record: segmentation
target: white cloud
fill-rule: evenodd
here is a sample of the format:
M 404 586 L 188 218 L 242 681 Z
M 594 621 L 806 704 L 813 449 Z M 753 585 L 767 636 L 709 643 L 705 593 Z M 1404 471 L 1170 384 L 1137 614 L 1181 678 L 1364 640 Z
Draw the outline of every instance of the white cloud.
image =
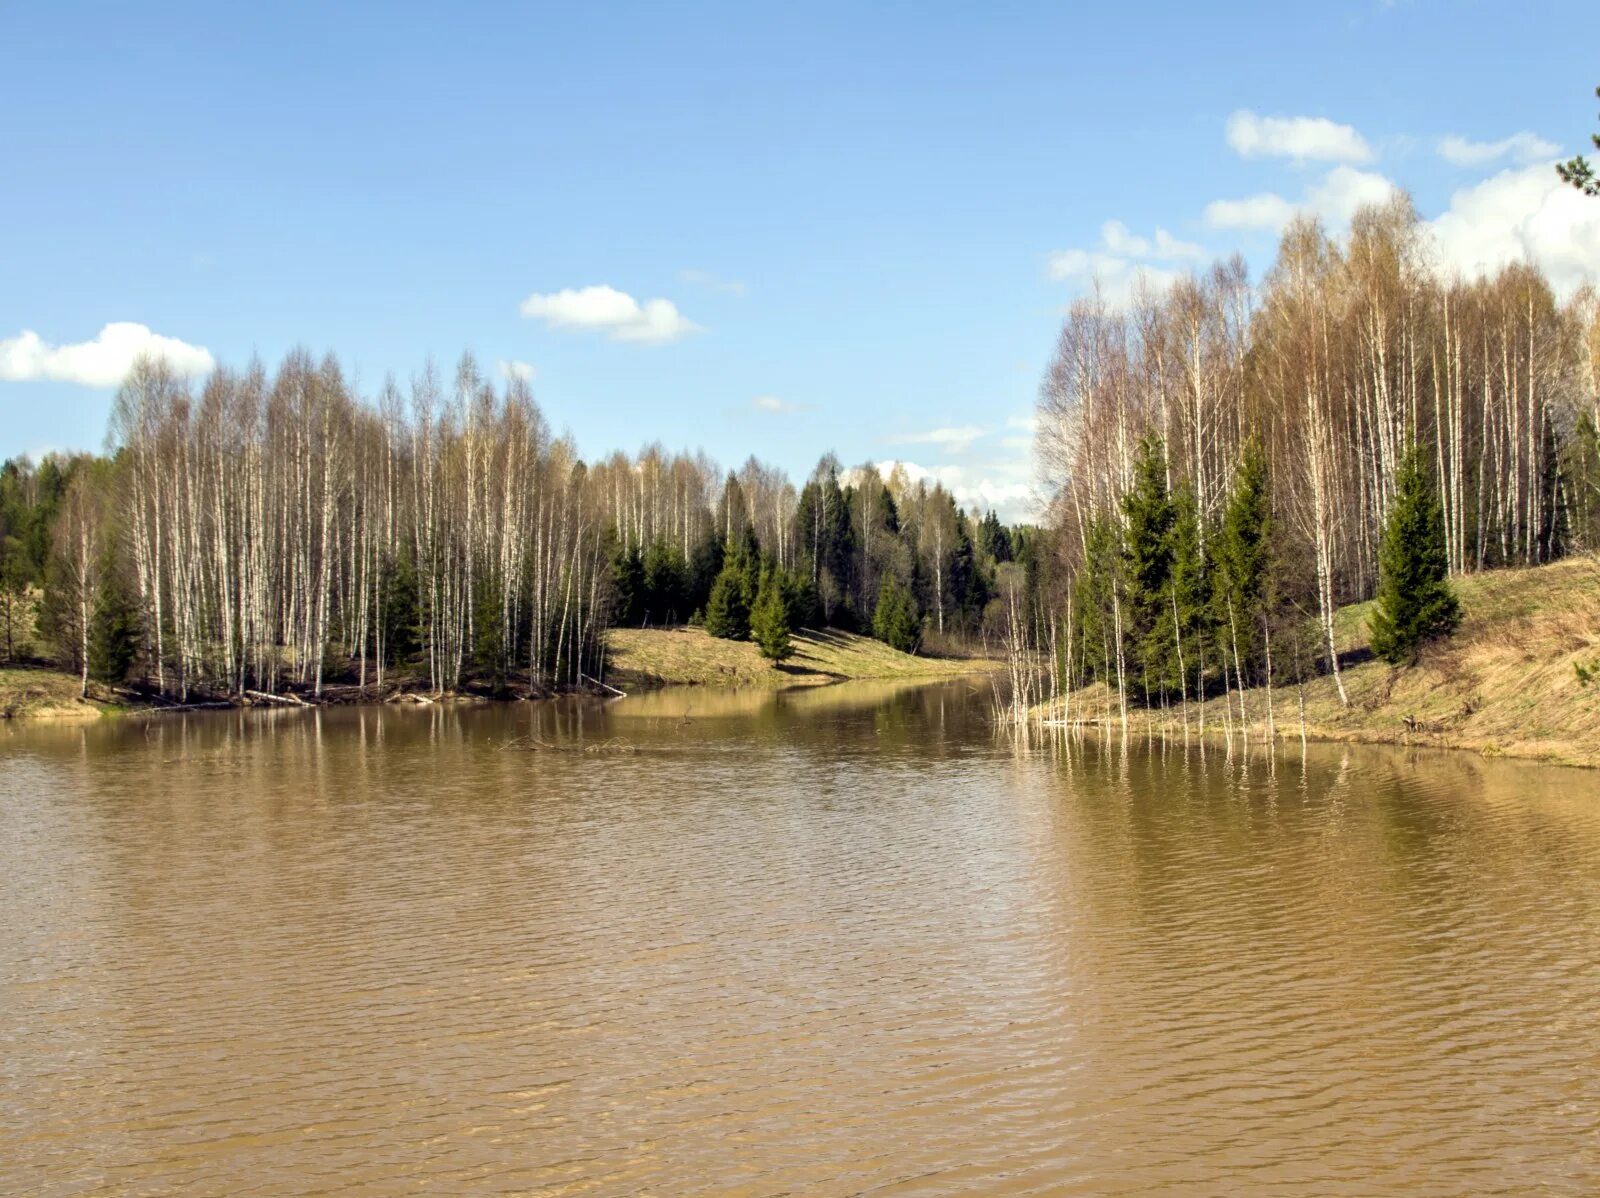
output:
M 543 320 L 550 327 L 604 331 L 611 340 L 665 345 L 700 329 L 683 315 L 671 301 L 659 297 L 640 302 L 630 295 L 606 285 L 594 285 L 544 294 L 534 293 L 522 302 L 520 312 L 525 317 Z
M 139 355 L 165 359 L 176 372 L 189 375 L 203 374 L 215 368 L 215 361 L 207 349 L 153 333 L 147 326 L 131 322 L 107 323 L 93 340 L 61 345 L 48 344 L 34 331 L 25 329 L 16 337 L 0 339 L 0 379 L 15 381 L 52 380 L 105 388 L 118 386 Z
M 1262 117 L 1246 108 L 1233 113 L 1227 121 L 1225 131 L 1228 144 L 1243 157 L 1286 157 L 1298 162 L 1311 160 L 1353 163 L 1365 163 L 1373 160 L 1374 155 L 1369 143 L 1352 127 L 1318 117 Z
M 1055 281 L 1094 281 L 1109 302 L 1121 303 L 1141 284 L 1158 290 L 1167 286 L 1181 276 L 1179 270 L 1153 263 L 1177 264 L 1204 260 L 1205 252 L 1201 246 L 1175 238 L 1165 229 L 1157 228 L 1151 238 L 1133 234 L 1120 221 L 1112 220 L 1101 226 L 1099 243 L 1094 248 L 1057 251 L 1047 255 L 1046 268 L 1049 275 Z
M 1038 426 L 1036 414 L 1008 417 L 1005 425 L 1014 432 L 1010 435 L 1001 437 L 999 442 L 1004 448 L 1021 452 L 1031 452 Z
M 1446 269 L 1469 277 L 1517 261 L 1530 261 L 1541 268 L 1559 293 L 1566 295 L 1600 277 L 1600 204 L 1562 183 L 1547 164 L 1507 170 L 1453 194 L 1448 209 L 1430 223 L 1441 262 Z
M 724 279 L 705 271 L 693 269 L 686 269 L 679 272 L 680 281 L 712 290 L 741 297 L 746 293 L 746 285 L 742 280 Z
M 776 414 L 787 414 L 798 410 L 797 406 L 776 396 L 762 395 L 752 399 L 751 403 L 754 408 L 761 411 Z
M 1361 206 L 1385 202 L 1398 189 L 1382 174 L 1339 165 L 1309 187 L 1300 203 L 1294 203 L 1275 193 L 1262 193 L 1241 199 L 1212 201 L 1204 209 L 1203 218 L 1210 227 L 1222 229 L 1261 229 L 1280 231 L 1300 211 L 1311 212 L 1333 228 L 1342 228 Z
M 1495 142 L 1480 142 L 1453 135 L 1443 138 L 1437 145 L 1438 155 L 1457 167 L 1483 167 L 1507 158 L 1520 164 L 1556 159 L 1561 147 L 1528 131 L 1522 131 Z
M 1307 191 L 1307 206 L 1332 226 L 1341 227 L 1348 223 L 1358 209 L 1364 206 L 1385 203 L 1399 190 L 1395 184 L 1379 173 L 1359 170 L 1340 165 Z
M 948 453 L 959 454 L 965 452 L 976 441 L 986 435 L 988 430 L 975 425 L 939 427 L 925 432 L 901 434 L 889 438 L 892 442 L 902 444 L 926 444 L 936 446 Z
M 1006 523 L 1017 523 L 1036 519 L 1040 510 L 1032 477 L 1031 462 L 1020 457 L 1014 460 L 990 462 L 977 465 L 943 465 L 928 467 L 909 461 L 891 459 L 875 464 L 880 474 L 886 481 L 897 467 L 903 468 L 912 484 L 924 480 L 941 483 L 969 513 L 980 513 L 993 509 Z
M 1211 227 L 1221 229 L 1280 229 L 1288 224 L 1296 211 L 1295 204 L 1274 193 L 1261 193 L 1256 195 L 1238 199 L 1213 201 L 1207 204 L 1203 212 L 1203 220 Z
M 1199 245 L 1179 240 L 1160 227 L 1156 229 L 1153 238 L 1146 238 L 1132 234 L 1120 221 L 1111 220 L 1102 225 L 1101 236 L 1104 249 L 1110 253 L 1124 257 L 1150 260 L 1171 261 L 1203 258 L 1205 251 Z
M 497 369 L 501 378 L 507 381 L 518 380 L 531 383 L 536 376 L 536 368 L 529 363 L 521 360 L 502 360 L 497 361 Z

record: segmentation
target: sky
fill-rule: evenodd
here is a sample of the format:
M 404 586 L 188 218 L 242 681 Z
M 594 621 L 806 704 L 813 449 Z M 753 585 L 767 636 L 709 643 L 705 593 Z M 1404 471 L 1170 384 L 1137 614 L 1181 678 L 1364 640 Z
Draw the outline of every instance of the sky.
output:
M 1096 282 L 1115 301 L 1141 272 L 1154 284 L 1238 250 L 1259 277 L 1290 214 L 1310 207 L 1337 232 L 1355 204 L 1406 188 L 1431 226 L 1442 268 L 1469 274 L 1526 257 L 1544 268 L 1564 293 L 1600 276 L 1600 203 L 1559 187 L 1550 163 L 1585 148 L 1600 105 L 1600 20 L 1590 3 L 1497 4 L 1356 0 L 1314 5 L 908 3 L 305 5 L 3 3 L 0 16 L 0 456 L 101 448 L 116 379 L 140 350 L 160 352 L 198 378 L 213 364 L 275 363 L 291 347 L 334 352 L 364 393 L 470 350 L 488 372 L 526 375 L 550 423 L 592 457 L 657 441 L 738 465 L 751 453 L 802 478 L 828 449 L 847 463 L 897 461 L 946 481 L 964 503 L 1022 520 L 1036 509 L 1029 416 L 1067 303 Z

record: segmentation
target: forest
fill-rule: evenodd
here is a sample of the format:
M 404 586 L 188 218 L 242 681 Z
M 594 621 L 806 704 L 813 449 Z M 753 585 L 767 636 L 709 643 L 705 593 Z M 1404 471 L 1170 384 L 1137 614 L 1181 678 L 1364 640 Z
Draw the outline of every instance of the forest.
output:
M 1381 593 L 1386 530 L 1405 529 L 1448 575 L 1546 563 L 1600 546 L 1600 304 L 1590 288 L 1561 302 L 1536 268 L 1519 263 L 1467 281 L 1435 269 L 1422 225 L 1408 198 L 1358 211 L 1347 238 L 1336 239 L 1310 217 L 1291 223 L 1261 284 L 1253 286 L 1237 257 L 1119 307 L 1094 294 L 1070 306 L 1038 405 L 1038 452 L 1051 494 L 1048 606 L 1017 633 L 1053 656 L 1052 689 L 1102 680 L 1122 705 L 1164 703 L 1326 671 L 1344 694 L 1333 634 L 1335 608 Z M 1402 511 L 1407 485 L 1422 508 Z
M 903 650 L 954 647 L 995 627 L 994 591 L 1024 570 L 1028 533 L 962 510 L 944 488 L 824 457 L 802 486 L 753 459 L 726 473 L 701 454 L 668 454 L 658 446 L 587 462 L 551 429 L 523 380 L 494 385 L 466 355 L 447 384 L 431 367 L 402 387 L 390 380 L 372 400 L 353 394 L 335 359 L 293 352 L 275 369 L 218 370 L 195 387 L 158 361 L 139 361 L 116 393 L 106 456 L 58 456 L 0 467 L 0 660 L 38 659 L 113 686 L 131 684 L 176 700 L 285 693 L 376 695 L 403 684 L 442 694 L 467 686 L 532 695 L 604 681 L 606 628 L 702 623 L 715 635 L 755 639 L 773 660 L 784 657 L 790 630 L 824 625 L 874 634 Z
M 160 361 L 140 360 L 114 399 L 106 454 L 10 461 L 0 468 L 0 659 L 46 661 L 80 676 L 183 700 L 260 693 L 379 695 L 396 687 L 534 694 L 604 682 L 608 627 L 695 624 L 783 659 L 794 629 L 832 627 L 869 633 L 906 652 L 1005 651 L 1020 703 L 1102 682 L 1121 704 L 1167 704 L 1320 672 L 1340 678 L 1333 611 L 1381 592 L 1386 529 L 1405 521 L 1450 576 L 1600 550 L 1600 303 L 1591 289 L 1561 300 L 1537 270 L 1522 263 L 1464 281 L 1435 269 L 1414 207 L 1403 197 L 1359 212 L 1341 239 L 1306 217 L 1291 224 L 1259 285 L 1237 257 L 1117 305 L 1096 292 L 1070 306 L 1039 394 L 1036 454 L 1048 506 L 1042 526 L 1005 527 L 993 513 L 965 512 L 944 487 L 824 456 L 801 485 L 753 458 L 729 472 L 699 453 L 646 449 L 589 460 L 551 430 L 525 381 L 487 379 L 469 354 L 448 379 L 431 367 L 370 397 L 355 394 L 335 358 L 292 352 L 270 374 L 260 363 L 187 381 Z

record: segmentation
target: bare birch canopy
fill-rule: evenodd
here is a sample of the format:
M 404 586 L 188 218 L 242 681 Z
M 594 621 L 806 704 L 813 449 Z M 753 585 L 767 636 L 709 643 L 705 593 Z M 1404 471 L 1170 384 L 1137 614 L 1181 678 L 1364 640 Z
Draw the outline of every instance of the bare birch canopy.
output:
M 1166 446 L 1170 486 L 1193 497 L 1204 529 L 1214 522 L 1245 439 L 1258 436 L 1268 453 L 1275 507 L 1292 540 L 1328 634 L 1333 607 L 1374 593 L 1379 531 L 1393 501 L 1396 466 L 1413 441 L 1424 447 L 1440 490 L 1452 571 L 1541 563 L 1558 554 L 1565 520 L 1594 508 L 1593 482 L 1563 467 L 1578 429 L 1600 425 L 1600 323 L 1592 290 L 1559 304 L 1548 281 L 1532 266 L 1514 265 L 1475 280 L 1450 280 L 1431 269 L 1416 212 L 1404 196 L 1356 213 L 1348 240 L 1338 244 L 1308 217 L 1290 225 L 1261 287 L 1250 288 L 1237 258 L 1116 310 L 1095 294 L 1071 307 L 1038 400 L 1040 458 L 1067 561 L 1083 560 L 1088 527 L 1096 517 L 1117 518 L 1140 438 L 1153 431 Z M 1593 536 L 1592 519 L 1574 537 Z
M 897 477 L 839 489 L 836 459 L 823 458 L 831 495 L 855 513 L 832 531 L 847 535 L 825 566 L 802 522 L 799 492 L 783 473 L 752 458 L 726 476 L 705 454 L 669 453 L 659 444 L 585 463 L 572 443 L 554 436 L 523 378 L 492 383 L 466 355 L 448 379 L 430 367 L 402 385 L 390 378 L 371 402 L 356 396 L 335 359 L 296 351 L 270 375 L 258 362 L 241 372 L 220 367 L 197 388 L 158 360 L 139 360 L 117 393 L 110 430 L 113 463 L 100 487 L 115 500 L 94 513 L 69 515 L 57 530 L 78 548 L 57 550 L 77 572 L 58 624 L 80 623 L 69 658 L 84 664 L 102 541 L 112 545 L 137 597 L 141 671 L 164 693 L 275 691 L 287 686 L 320 694 L 332 676 L 381 689 L 396 658 L 423 665 L 432 690 L 453 691 L 473 672 L 525 676 L 530 688 L 545 689 L 602 677 L 616 563 L 630 554 L 667 553 L 683 564 L 713 545 L 752 536 L 775 565 L 825 582 L 829 603 L 849 593 L 859 614 L 888 569 L 915 587 L 936 629 L 965 601 L 969 623 L 983 614 L 954 592 L 971 572 L 971 538 L 953 526 L 964 515 L 941 487 Z

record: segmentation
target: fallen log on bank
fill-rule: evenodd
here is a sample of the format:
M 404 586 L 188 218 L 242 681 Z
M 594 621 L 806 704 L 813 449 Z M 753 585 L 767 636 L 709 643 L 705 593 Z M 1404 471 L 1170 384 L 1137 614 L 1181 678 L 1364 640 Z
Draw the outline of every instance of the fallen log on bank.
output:
M 267 692 L 246 689 L 242 692 L 248 697 L 260 701 L 292 706 L 307 707 L 312 706 L 296 696 L 292 695 L 279 695 Z
M 578 676 L 580 680 L 587 681 L 618 697 L 627 697 L 626 693 L 597 679 L 591 677 L 580 672 Z

